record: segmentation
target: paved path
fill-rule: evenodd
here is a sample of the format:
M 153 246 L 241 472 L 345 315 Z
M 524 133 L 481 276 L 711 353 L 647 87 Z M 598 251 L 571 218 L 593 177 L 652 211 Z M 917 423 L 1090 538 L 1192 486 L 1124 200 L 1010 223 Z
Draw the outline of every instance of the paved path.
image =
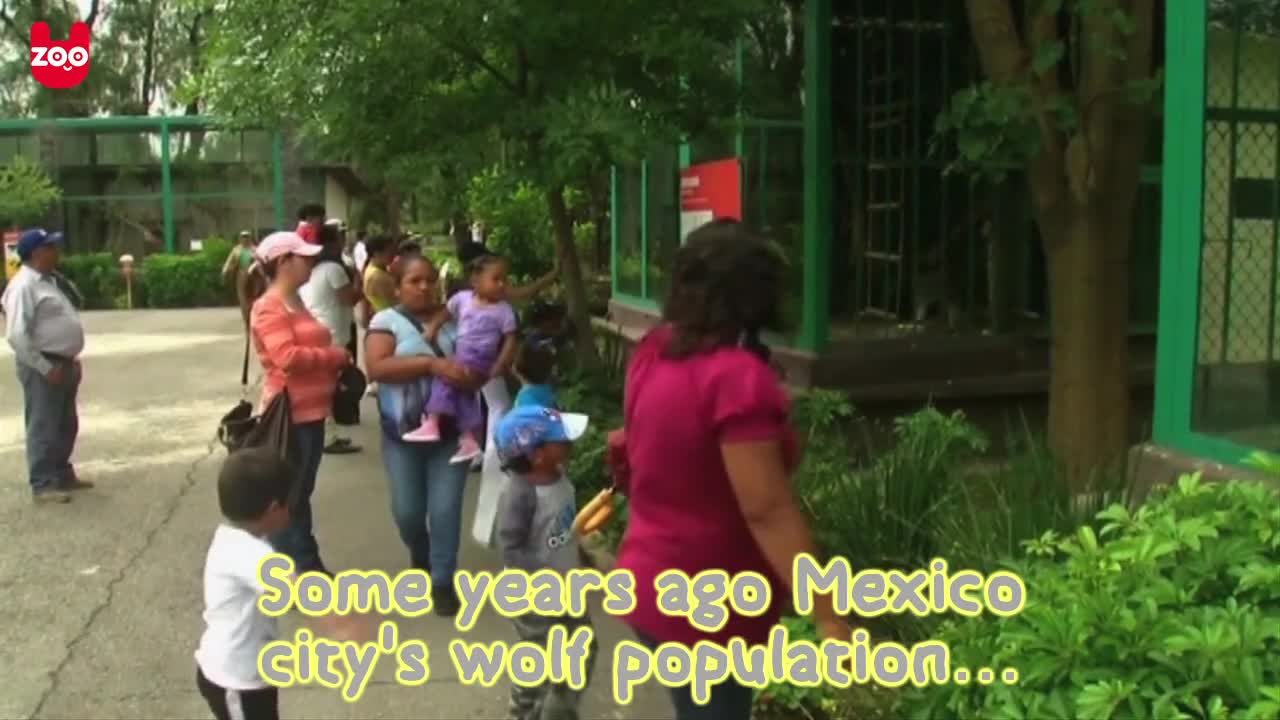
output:
M 85 381 L 81 396 L 82 435 L 76 459 L 81 476 L 99 484 L 67 506 L 32 507 L 25 489 L 21 398 L 7 346 L 0 350 L 0 527 L 4 540 L 0 555 L 0 678 L 0 718 L 208 718 L 208 712 L 194 688 L 192 654 L 201 626 L 200 578 L 205 550 L 218 516 L 212 480 L 224 452 L 211 443 L 217 419 L 235 402 L 242 344 L 237 310 L 90 313 L 85 320 L 90 338 L 84 359 Z M 285 689 L 281 706 L 285 718 L 500 718 L 505 708 L 505 684 L 490 689 L 460 685 L 445 652 L 456 632 L 449 620 L 400 618 L 401 638 L 421 637 L 431 650 L 431 681 L 418 689 L 395 685 L 393 660 L 384 657 L 363 700 L 349 706 L 332 690 L 320 687 Z M 316 498 L 316 526 L 326 560 L 332 568 L 403 569 L 406 555 L 391 524 L 371 411 L 354 436 L 367 447 L 365 454 L 325 458 Z M 602 651 L 584 718 L 668 718 L 671 713 L 661 687 L 647 686 L 627 709 L 613 705 L 610 689 L 612 647 L 629 633 L 611 618 L 596 613 Z M 496 616 L 482 620 L 467 636 L 477 642 L 514 641 L 510 622 Z M 492 554 L 464 540 L 462 568 L 495 570 L 498 566 Z

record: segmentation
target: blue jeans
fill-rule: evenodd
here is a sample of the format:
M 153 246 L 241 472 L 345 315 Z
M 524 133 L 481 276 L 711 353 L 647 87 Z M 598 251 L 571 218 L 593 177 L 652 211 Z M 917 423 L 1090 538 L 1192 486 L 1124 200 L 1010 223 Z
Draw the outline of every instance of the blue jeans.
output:
M 318 545 L 313 533 L 313 524 L 311 498 L 315 488 L 325 440 L 325 421 L 317 421 L 292 425 L 288 457 L 299 474 L 290 505 L 290 525 L 272 537 L 271 542 L 277 551 L 287 555 L 293 560 L 298 573 L 320 570 L 324 567 L 320 559 Z
M 439 443 L 407 443 L 383 433 L 382 455 L 389 483 L 391 510 L 401 538 L 408 549 L 412 567 L 430 571 L 433 588 L 451 588 L 457 564 L 462 520 L 463 497 L 469 468 L 467 464 L 454 464 L 450 461 L 457 447 L 451 433 L 444 433 Z
M 699 705 L 694 702 L 689 686 L 685 686 L 668 689 L 675 709 L 675 720 L 751 720 L 754 692 L 752 688 L 741 684 L 729 676 L 724 682 L 711 686 L 709 699 L 707 705 Z M 662 643 L 637 632 L 637 637 L 641 644 L 653 652 Z
M 23 390 L 26 453 L 31 491 L 37 493 L 53 490 L 72 481 L 74 474 L 70 460 L 78 434 L 77 393 L 81 378 L 79 370 L 75 364 L 64 361 L 62 383 L 53 384 L 35 369 L 21 363 L 17 364 L 17 375 Z

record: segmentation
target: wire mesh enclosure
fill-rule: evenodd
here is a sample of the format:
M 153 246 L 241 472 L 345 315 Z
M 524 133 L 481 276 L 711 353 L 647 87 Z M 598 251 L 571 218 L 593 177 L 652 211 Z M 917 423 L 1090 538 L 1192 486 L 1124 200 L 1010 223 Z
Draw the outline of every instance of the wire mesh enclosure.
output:
M 62 199 L 48 212 L 43 225 L 64 229 L 72 252 L 148 253 L 189 249 L 191 241 L 214 237 L 233 238 L 239 230 L 277 225 L 282 219 L 281 138 L 266 130 L 221 128 L 206 119 L 193 117 L 112 117 L 47 120 L 0 120 L 0 166 L 20 156 L 41 166 L 62 192 Z
M 1277 337 L 1277 266 L 1280 244 L 1280 22 L 1272 3 L 1211 0 L 1203 26 L 1203 129 L 1201 221 L 1195 343 L 1195 364 L 1191 428 L 1253 447 L 1280 451 L 1280 341 Z

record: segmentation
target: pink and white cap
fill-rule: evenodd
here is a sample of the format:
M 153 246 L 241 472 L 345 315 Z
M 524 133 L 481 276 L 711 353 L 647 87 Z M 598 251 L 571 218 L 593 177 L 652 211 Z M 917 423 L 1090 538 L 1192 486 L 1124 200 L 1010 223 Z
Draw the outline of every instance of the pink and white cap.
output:
M 307 257 L 316 256 L 323 250 L 320 246 L 308 243 L 295 232 L 282 231 L 270 234 L 258 244 L 254 253 L 261 262 L 266 263 L 279 259 L 287 255 L 297 255 Z

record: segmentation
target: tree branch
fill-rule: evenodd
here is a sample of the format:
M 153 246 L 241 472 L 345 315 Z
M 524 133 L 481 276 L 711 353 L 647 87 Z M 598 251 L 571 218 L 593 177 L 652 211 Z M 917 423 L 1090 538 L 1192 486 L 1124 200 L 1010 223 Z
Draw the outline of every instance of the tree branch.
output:
M 1060 211 L 1066 198 L 1065 157 L 1061 134 L 1049 114 L 1049 102 L 1057 82 L 1056 75 L 1049 79 L 1050 85 L 1031 79 L 1031 62 L 1029 52 L 1022 42 L 1009 0 L 966 0 L 970 27 L 985 75 L 995 84 L 1013 88 L 1030 80 L 1036 121 L 1042 136 L 1041 149 L 1028 165 L 1032 195 L 1038 215 L 1043 219 Z M 1042 47 L 1056 37 L 1056 19 L 1051 14 L 1049 18 L 1037 17 L 1031 21 L 1032 42 L 1035 47 Z
M 91 0 L 90 8 L 88 13 L 85 18 L 84 22 L 92 29 L 94 25 L 98 15 L 100 7 L 100 0 Z
M 457 55 L 464 60 L 472 63 L 481 68 L 514 94 L 520 96 L 521 90 L 518 84 L 503 73 L 479 52 L 457 43 L 451 42 L 433 33 L 432 34 L 436 39 L 444 47 Z
M 29 36 L 20 31 L 16 23 L 15 18 L 12 18 L 6 13 L 4 0 L 0 0 L 0 21 L 4 26 L 12 35 L 17 42 L 24 44 L 29 44 Z

